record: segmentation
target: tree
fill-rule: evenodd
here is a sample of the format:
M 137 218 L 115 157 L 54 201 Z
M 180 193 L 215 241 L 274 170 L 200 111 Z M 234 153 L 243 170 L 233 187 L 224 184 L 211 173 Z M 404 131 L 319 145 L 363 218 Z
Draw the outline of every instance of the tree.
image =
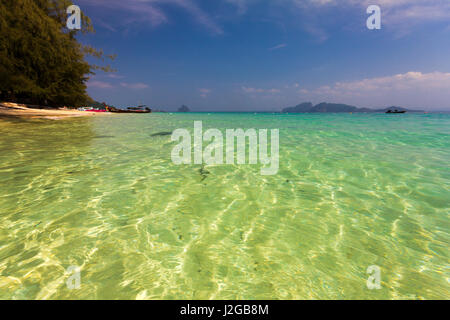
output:
M 83 45 L 76 40 L 77 33 L 94 32 L 90 19 L 82 13 L 82 27 L 80 31 L 66 29 L 66 23 L 67 17 L 66 10 L 73 2 L 66 0 L 1 0 L 0 5 L 0 98 L 19 102 L 57 106 L 67 106 L 78 107 L 90 99 L 86 92 L 86 82 L 95 70 L 112 71 L 109 66 L 103 67 L 86 63 L 85 56 L 90 55 L 105 60 L 104 53 L 91 47 Z M 113 56 L 105 56 L 113 59 Z

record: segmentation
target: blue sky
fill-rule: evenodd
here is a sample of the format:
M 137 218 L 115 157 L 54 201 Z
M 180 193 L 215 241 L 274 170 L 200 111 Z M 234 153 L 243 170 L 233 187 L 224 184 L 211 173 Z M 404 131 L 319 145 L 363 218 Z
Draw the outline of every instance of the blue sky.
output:
M 198 111 L 274 111 L 306 101 L 317 103 L 325 101 L 353 104 L 362 107 L 377 107 L 395 105 L 432 110 L 450 110 L 450 0 L 193 0 L 74 0 L 92 20 L 97 33 L 80 36 L 80 41 L 119 55 L 112 65 L 118 72 L 114 74 L 97 73 L 88 83 L 88 91 L 95 99 L 119 106 L 142 104 L 174 111 L 183 103 Z M 382 12 L 382 30 L 367 30 L 367 8 L 371 4 L 380 5 Z

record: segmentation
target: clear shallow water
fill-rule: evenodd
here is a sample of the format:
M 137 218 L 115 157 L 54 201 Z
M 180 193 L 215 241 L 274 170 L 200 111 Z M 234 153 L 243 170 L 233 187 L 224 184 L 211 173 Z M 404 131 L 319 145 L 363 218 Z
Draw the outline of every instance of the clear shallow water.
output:
M 0 298 L 5 299 L 418 299 L 450 299 L 449 261 L 450 115 L 381 115 L 152 114 L 148 115 L 117 115 L 88 119 L 16 121 L 0 119 Z M 174 144 L 167 135 L 152 135 L 184 127 L 192 130 L 194 120 L 202 120 L 204 128 L 280 128 L 280 170 L 276 176 L 260 176 L 260 166 L 206 166 L 202 172 L 200 165 L 175 166 L 169 157 Z M 366 268 L 375 264 L 381 268 L 381 290 L 368 290 Z M 69 290 L 66 285 L 68 266 L 81 266 L 81 289 Z

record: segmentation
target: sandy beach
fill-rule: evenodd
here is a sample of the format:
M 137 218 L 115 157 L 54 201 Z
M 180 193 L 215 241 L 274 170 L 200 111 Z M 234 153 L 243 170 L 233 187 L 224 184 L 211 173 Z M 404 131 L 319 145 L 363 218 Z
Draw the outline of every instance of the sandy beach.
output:
M 91 116 L 106 115 L 111 113 L 102 113 L 90 112 L 67 109 L 58 109 L 42 108 L 44 109 L 33 108 L 30 106 L 21 104 L 5 102 L 0 102 L 0 117 L 4 116 L 9 117 L 41 118 L 48 119 L 58 120 L 66 118 L 76 117 Z

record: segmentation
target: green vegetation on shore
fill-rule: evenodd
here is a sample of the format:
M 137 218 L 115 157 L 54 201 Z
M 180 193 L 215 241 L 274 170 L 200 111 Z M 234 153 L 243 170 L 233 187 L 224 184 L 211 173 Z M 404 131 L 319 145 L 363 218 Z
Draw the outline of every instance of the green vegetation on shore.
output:
M 90 55 L 104 60 L 105 56 L 102 51 L 83 45 L 77 41 L 76 36 L 78 32 L 86 33 L 94 31 L 89 18 L 82 14 L 82 30 L 68 30 L 66 26 L 67 15 L 65 10 L 73 3 L 67 0 L 1 0 L 0 7 L 0 100 L 4 100 L 23 103 L 46 105 L 57 107 L 62 106 L 77 107 L 93 101 L 86 92 L 86 82 L 95 70 L 112 71 L 109 67 L 103 67 L 92 65 L 85 61 L 85 56 Z M 106 56 L 113 60 L 114 56 Z

